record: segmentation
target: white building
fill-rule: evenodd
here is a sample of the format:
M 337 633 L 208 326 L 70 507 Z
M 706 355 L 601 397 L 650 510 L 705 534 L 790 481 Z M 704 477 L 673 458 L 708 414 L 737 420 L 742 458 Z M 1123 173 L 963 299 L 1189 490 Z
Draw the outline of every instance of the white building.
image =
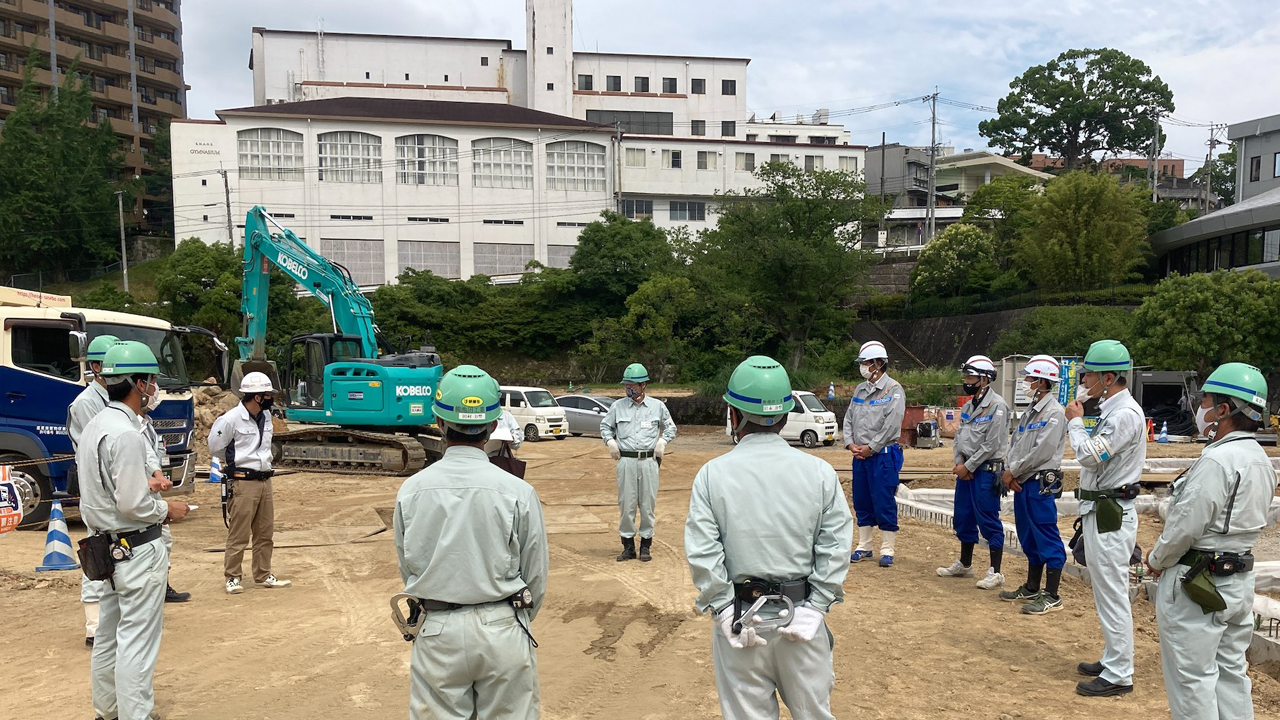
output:
M 581 228 L 608 208 L 667 227 L 686 225 L 694 231 L 714 225 L 714 195 L 756 185 L 751 170 L 769 160 L 786 160 L 810 169 L 862 171 L 865 147 L 849 145 L 849 134 L 825 113 L 758 121 L 746 108 L 747 59 L 572 52 L 572 0 L 526 0 L 526 50 L 514 50 L 509 40 L 396 36 L 254 29 L 251 59 L 255 107 L 219 111 L 219 121 L 181 121 L 172 126 L 176 236 L 226 242 L 229 205 L 235 240 L 247 209 L 260 203 L 329 258 L 346 265 L 363 285 L 392 281 L 406 268 L 429 269 L 444 277 L 517 276 L 529 260 L 566 267 Z

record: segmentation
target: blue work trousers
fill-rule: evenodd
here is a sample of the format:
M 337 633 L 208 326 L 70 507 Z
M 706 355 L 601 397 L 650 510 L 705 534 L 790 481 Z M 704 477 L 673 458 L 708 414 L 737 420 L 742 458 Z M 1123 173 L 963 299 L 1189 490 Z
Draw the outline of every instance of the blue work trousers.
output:
M 997 479 L 994 473 L 986 470 L 979 470 L 973 474 L 973 479 L 964 480 L 957 477 L 955 493 L 953 526 L 957 537 L 962 543 L 978 543 L 980 529 L 990 548 L 1002 548 L 1004 544 L 1004 529 L 999 517 L 1000 509 L 1000 497 L 994 490 Z
M 898 532 L 897 502 L 895 498 L 899 480 L 899 475 L 903 462 L 903 455 L 900 445 L 894 444 L 885 450 L 874 454 L 870 459 L 854 458 L 852 462 L 852 498 L 858 527 L 878 526 L 881 531 Z
M 1027 480 L 1022 483 L 1022 490 L 1014 494 L 1013 505 L 1018 538 L 1031 566 L 1046 566 L 1052 569 L 1061 569 L 1066 563 L 1066 554 L 1057 523 L 1057 511 L 1054 495 L 1041 495 L 1041 483 L 1037 480 Z

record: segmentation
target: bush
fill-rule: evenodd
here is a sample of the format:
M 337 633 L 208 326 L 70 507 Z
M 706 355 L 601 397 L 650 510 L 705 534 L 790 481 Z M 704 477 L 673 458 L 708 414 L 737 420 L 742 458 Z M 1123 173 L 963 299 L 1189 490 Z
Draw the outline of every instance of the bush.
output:
M 961 374 L 958 368 L 899 369 L 895 371 L 891 366 L 889 374 L 903 386 L 908 405 L 921 405 L 947 407 L 954 407 L 962 385 Z
M 1132 313 L 1129 309 L 1086 305 L 1064 307 L 1037 307 L 1012 328 L 1000 334 L 988 353 L 994 358 L 1017 354 L 1027 355 L 1046 354 L 1057 356 L 1082 356 L 1092 342 L 1102 339 L 1115 339 L 1128 344 L 1132 325 Z

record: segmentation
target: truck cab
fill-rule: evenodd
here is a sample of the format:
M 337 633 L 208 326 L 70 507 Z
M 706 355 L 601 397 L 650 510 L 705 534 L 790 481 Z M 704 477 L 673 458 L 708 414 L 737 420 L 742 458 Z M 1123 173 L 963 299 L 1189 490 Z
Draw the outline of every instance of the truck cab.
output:
M 564 409 L 559 406 L 550 392 L 542 388 L 519 386 L 502 386 L 500 390 L 501 394 L 501 407 L 511 413 L 520 426 L 527 441 L 535 441 L 545 438 L 563 439 L 569 435 Z

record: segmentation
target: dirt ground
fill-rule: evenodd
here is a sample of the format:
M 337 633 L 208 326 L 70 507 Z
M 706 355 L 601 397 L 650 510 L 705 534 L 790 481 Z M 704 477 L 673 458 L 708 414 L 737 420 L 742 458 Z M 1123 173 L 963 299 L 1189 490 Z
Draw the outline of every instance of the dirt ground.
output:
M 165 607 L 165 632 L 155 681 L 158 709 L 165 718 L 405 718 L 410 650 L 390 622 L 387 600 L 401 588 L 390 532 L 379 532 L 402 478 L 291 474 L 275 480 L 277 536 L 274 571 L 295 583 L 289 590 L 253 590 L 234 597 L 223 593 L 220 544 L 225 538 L 215 485 L 197 485 L 198 510 L 174 529 L 173 586 L 194 593 L 190 603 Z M 1100 657 L 1102 642 L 1089 590 L 1073 578 L 1063 578 L 1064 613 L 1033 618 L 964 580 L 938 579 L 933 570 L 954 558 L 956 540 L 942 528 L 904 519 L 896 567 L 853 566 L 846 582 L 847 602 L 831 612 L 837 680 L 832 705 L 837 718 L 1026 718 L 1168 717 L 1153 608 L 1143 600 L 1135 605 L 1137 654 L 1136 691 L 1123 699 L 1085 699 L 1074 695 L 1075 663 Z M 613 471 L 604 446 L 589 437 L 525 445 L 521 453 L 546 509 L 552 570 L 547 601 L 535 624 L 544 717 L 555 719 L 615 718 L 648 720 L 719 717 L 710 650 L 712 623 L 692 611 L 694 595 L 681 545 L 691 479 L 704 461 L 731 448 L 721 431 L 684 428 L 664 461 L 654 562 L 618 564 Z M 88 651 L 83 647 L 78 573 L 31 573 L 42 556 L 43 533 L 19 533 L 0 538 L 0 673 L 8 718 L 89 717 Z M 1255 701 L 1259 717 L 1280 718 L 1280 682 L 1255 671 Z M 951 450 L 907 451 L 907 468 L 949 468 Z M 814 450 L 838 468 L 847 468 L 847 453 L 833 448 Z M 1023 580 L 1024 565 L 1016 556 L 1005 565 L 1011 586 Z

